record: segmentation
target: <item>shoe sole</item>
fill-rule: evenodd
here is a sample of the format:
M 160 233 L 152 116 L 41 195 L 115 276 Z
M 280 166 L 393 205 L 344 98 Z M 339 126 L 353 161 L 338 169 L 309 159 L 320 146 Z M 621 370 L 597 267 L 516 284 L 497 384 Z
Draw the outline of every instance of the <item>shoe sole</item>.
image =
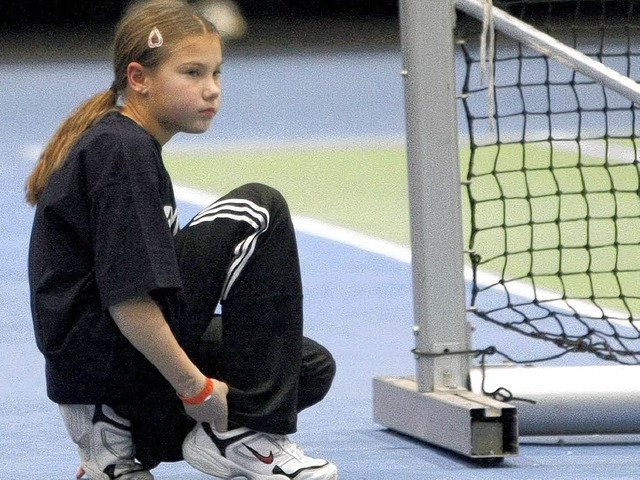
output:
M 134 471 L 136 472 L 126 473 L 118 476 L 118 480 L 154 480 L 154 476 L 148 471 Z M 87 476 L 92 479 L 103 479 L 107 480 L 111 477 L 102 472 L 97 472 L 90 468 L 83 467 Z
M 118 477 L 118 480 L 154 480 L 154 478 L 152 474 L 148 472 L 136 472 L 128 474 L 122 475 Z

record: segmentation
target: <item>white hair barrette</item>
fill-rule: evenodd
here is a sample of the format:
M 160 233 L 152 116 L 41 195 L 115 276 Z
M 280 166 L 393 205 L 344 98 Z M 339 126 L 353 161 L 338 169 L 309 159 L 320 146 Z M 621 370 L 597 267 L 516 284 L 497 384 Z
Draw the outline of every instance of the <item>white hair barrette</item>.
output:
M 155 48 L 159 47 L 163 45 L 163 38 L 161 33 L 158 29 L 157 27 L 154 27 L 150 33 L 148 39 L 148 44 L 149 48 Z

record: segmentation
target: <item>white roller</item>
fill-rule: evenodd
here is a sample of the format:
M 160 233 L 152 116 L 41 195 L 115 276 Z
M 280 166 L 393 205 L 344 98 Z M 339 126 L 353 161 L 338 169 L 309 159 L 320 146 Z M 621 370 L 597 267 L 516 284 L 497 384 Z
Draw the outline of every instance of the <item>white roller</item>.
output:
M 520 435 L 581 435 L 604 434 L 640 434 L 640 366 L 605 365 L 601 366 L 490 366 L 486 368 L 485 391 L 492 392 L 502 388 L 507 389 L 514 397 L 535 401 L 535 404 L 518 400 L 508 401 L 517 409 Z M 470 370 L 472 392 L 481 393 L 482 371 L 477 367 Z

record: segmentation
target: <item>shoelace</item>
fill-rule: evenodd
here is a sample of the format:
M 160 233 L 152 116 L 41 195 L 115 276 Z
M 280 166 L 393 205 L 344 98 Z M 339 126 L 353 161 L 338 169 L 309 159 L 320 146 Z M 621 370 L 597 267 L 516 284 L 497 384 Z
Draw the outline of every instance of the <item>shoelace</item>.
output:
M 278 438 L 278 442 L 281 446 L 283 450 L 290 454 L 299 460 L 305 456 L 303 449 L 298 445 L 294 442 L 289 439 L 286 435 L 284 435 Z

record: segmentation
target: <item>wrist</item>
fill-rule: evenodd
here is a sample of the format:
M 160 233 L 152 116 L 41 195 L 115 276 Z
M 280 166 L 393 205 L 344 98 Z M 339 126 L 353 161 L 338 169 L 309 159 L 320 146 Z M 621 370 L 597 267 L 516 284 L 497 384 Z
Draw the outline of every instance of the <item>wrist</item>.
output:
M 199 392 L 194 395 L 190 396 L 185 396 L 178 393 L 178 396 L 182 402 L 191 405 L 196 405 L 202 403 L 210 397 L 214 389 L 214 383 L 212 379 L 208 377 L 205 377 L 205 385 Z

